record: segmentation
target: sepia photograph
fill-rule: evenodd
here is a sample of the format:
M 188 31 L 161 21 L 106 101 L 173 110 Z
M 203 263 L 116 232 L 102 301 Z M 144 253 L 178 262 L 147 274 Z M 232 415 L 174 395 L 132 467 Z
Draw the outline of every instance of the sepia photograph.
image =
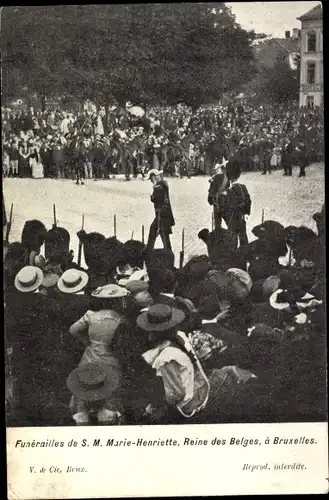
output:
M 323 57 L 323 12 L 319 1 L 295 2 L 223 2 L 18 6 L 4 7 L 1 12 L 1 108 L 3 212 L 5 407 L 7 428 L 105 426 L 161 426 L 195 424 L 258 424 L 327 422 L 324 116 Z M 18 449 L 29 446 L 21 433 L 13 446 Z M 50 436 L 42 446 L 53 447 Z

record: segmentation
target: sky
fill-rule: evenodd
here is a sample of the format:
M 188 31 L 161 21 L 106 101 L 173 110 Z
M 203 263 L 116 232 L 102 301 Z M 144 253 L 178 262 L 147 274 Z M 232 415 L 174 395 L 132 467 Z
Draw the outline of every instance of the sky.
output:
M 319 1 L 300 1 L 296 2 L 292 1 L 288 2 L 225 2 L 227 6 L 231 7 L 233 12 L 236 16 L 236 21 L 245 29 L 268 34 L 274 37 L 285 37 L 285 31 L 289 30 L 292 33 L 293 28 L 300 28 L 301 23 L 296 18 L 304 14 L 320 3 Z

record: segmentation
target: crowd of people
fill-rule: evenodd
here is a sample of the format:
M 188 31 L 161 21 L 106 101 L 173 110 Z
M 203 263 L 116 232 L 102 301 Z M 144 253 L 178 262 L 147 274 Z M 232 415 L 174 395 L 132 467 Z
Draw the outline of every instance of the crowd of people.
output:
M 123 173 L 128 180 L 139 175 L 143 177 L 148 169 L 159 169 L 169 176 L 188 176 L 196 174 L 211 174 L 215 163 L 223 158 L 240 161 L 242 171 L 259 170 L 264 174 L 282 166 L 286 175 L 292 175 L 292 165 L 301 165 L 300 175 L 305 175 L 305 169 L 310 163 L 323 160 L 324 120 L 322 108 L 298 108 L 296 104 L 260 106 L 250 101 L 233 100 L 228 105 L 201 106 L 197 111 L 183 105 L 168 107 L 150 107 L 136 116 L 127 110 L 119 107 L 106 111 L 104 107 L 74 113 L 61 110 L 36 111 L 32 108 L 25 112 L 2 108 L 2 160 L 4 176 L 41 178 L 45 177 L 74 179 L 78 184 L 87 179 L 108 179 Z
M 306 227 L 282 226 L 278 221 L 266 220 L 252 230 L 256 240 L 249 242 L 237 239 L 233 233 L 218 223 L 213 231 L 203 227 L 197 235 L 205 244 L 205 254 L 192 257 L 177 269 L 171 248 L 153 249 L 136 240 L 121 241 L 95 232 L 78 231 L 77 235 L 84 253 L 85 267 L 80 266 L 70 248 L 70 235 L 65 228 L 55 226 L 49 229 L 39 220 L 26 221 L 19 241 L 9 243 L 4 258 L 6 384 L 7 424 L 24 426 L 57 425 L 96 425 L 241 422 L 320 421 L 326 418 L 325 310 L 326 300 L 324 208 L 313 215 L 317 233 Z M 289 254 L 288 265 L 282 266 L 280 258 Z

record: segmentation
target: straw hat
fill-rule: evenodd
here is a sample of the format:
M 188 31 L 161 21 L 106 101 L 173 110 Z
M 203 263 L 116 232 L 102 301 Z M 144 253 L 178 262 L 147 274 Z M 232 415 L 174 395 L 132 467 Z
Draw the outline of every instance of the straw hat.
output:
M 235 279 L 247 288 L 248 292 L 251 290 L 252 285 L 252 281 L 250 276 L 249 273 L 241 269 L 237 268 L 231 268 L 226 271 L 227 275 L 234 278 Z
M 92 402 L 108 398 L 120 387 L 120 373 L 115 366 L 99 362 L 93 362 L 81 366 L 71 372 L 67 379 L 67 386 L 71 393 L 83 400 Z
M 185 318 L 185 314 L 180 310 L 169 306 L 164 304 L 154 304 L 147 311 L 143 312 L 138 316 L 137 321 L 137 325 L 142 329 L 146 331 L 153 332 L 160 332 L 164 331 L 169 330 L 182 322 Z
M 148 282 L 149 281 L 148 274 L 146 270 L 142 269 L 143 270 L 138 270 L 133 272 L 130 276 L 129 278 L 124 279 L 124 278 L 119 281 L 118 284 L 124 286 L 125 286 L 130 283 L 136 281 Z
M 69 269 L 62 274 L 58 281 L 57 284 L 58 289 L 62 292 L 71 294 L 76 293 L 82 290 L 86 285 L 88 283 L 89 277 L 87 273 L 83 271 L 74 269 Z
M 21 269 L 18 273 L 15 278 L 15 288 L 21 292 L 32 292 L 37 290 L 41 284 L 43 280 L 43 273 L 41 269 L 37 267 L 33 266 L 26 266 Z
M 91 296 L 93 297 L 111 299 L 117 298 L 121 298 L 126 296 L 129 295 L 129 291 L 126 289 L 118 285 L 114 284 L 109 284 L 101 287 L 99 287 L 94 291 L 92 292 Z
M 135 280 L 137 281 L 131 281 L 125 285 L 126 289 L 132 294 L 134 295 L 141 292 L 148 290 L 149 285 L 148 284 L 147 282 L 139 280 Z
M 270 305 L 275 309 L 279 310 L 283 310 L 289 308 L 290 304 L 286 301 L 278 302 L 278 296 L 279 296 L 285 291 L 281 289 L 277 289 L 269 298 Z

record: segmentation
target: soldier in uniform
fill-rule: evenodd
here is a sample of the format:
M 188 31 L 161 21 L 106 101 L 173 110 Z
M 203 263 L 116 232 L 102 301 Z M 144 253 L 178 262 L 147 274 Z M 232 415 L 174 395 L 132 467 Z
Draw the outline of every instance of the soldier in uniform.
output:
M 221 195 L 219 203 L 221 212 L 229 230 L 235 234 L 236 241 L 236 245 L 240 244 L 240 246 L 248 244 L 248 239 L 246 231 L 246 219 L 249 217 L 251 209 L 251 201 L 249 193 L 245 185 L 237 182 L 239 180 L 241 173 L 240 167 L 238 163 L 229 162 L 227 169 L 227 176 L 231 183 L 231 187 Z
M 210 185 L 208 193 L 208 203 L 213 206 L 214 212 L 214 218 L 215 228 L 221 227 L 222 217 L 218 203 L 219 197 L 224 191 L 230 187 L 230 182 L 227 177 L 226 172 L 226 167 L 227 161 L 223 158 L 222 164 L 217 163 L 214 168 L 214 175 L 210 181 Z
M 170 233 L 172 235 L 172 228 L 175 224 L 175 222 L 170 202 L 169 193 L 169 188 L 167 182 L 162 177 L 161 172 L 155 169 L 153 169 L 148 172 L 148 178 L 153 184 L 153 192 L 151 196 L 151 200 L 154 205 L 155 211 L 155 218 L 151 224 L 149 234 L 147 246 L 148 251 L 153 250 L 157 236 L 160 235 L 164 245 L 165 250 L 171 251 Z
M 306 175 L 305 169 L 309 166 L 310 162 L 309 161 L 309 156 L 307 150 L 306 144 L 302 141 L 299 145 L 298 150 L 298 162 L 300 170 L 299 175 L 299 177 L 305 177 Z
M 281 159 L 284 170 L 284 176 L 292 176 L 292 157 L 294 150 L 293 144 L 290 142 L 283 148 L 282 152 Z

